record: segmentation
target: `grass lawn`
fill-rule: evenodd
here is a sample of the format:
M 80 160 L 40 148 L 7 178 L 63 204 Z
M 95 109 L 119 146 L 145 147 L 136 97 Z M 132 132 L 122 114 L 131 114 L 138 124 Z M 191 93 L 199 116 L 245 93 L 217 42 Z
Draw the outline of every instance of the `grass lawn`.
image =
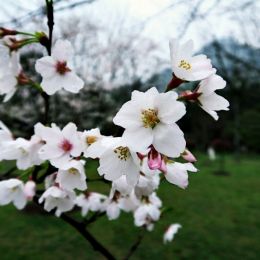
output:
M 170 206 L 174 209 L 164 215 L 161 221 L 156 224 L 154 231 L 146 234 L 142 244 L 132 259 L 225 259 L 229 260 L 236 259 L 260 259 L 260 161 L 258 156 L 244 157 L 239 162 L 231 155 L 226 155 L 226 170 L 230 175 L 216 175 L 212 173 L 218 169 L 218 161 L 210 163 L 204 155 L 198 155 L 199 162 L 197 166 L 201 171 L 195 174 L 190 174 L 190 184 L 187 190 L 182 190 L 165 182 L 160 187 L 159 194 L 165 205 Z M 89 260 L 103 259 L 99 254 L 94 252 L 87 242 L 67 224 L 61 220 L 51 216 L 25 211 L 19 212 L 12 206 L 0 207 L 0 260 L 15 259 L 85 259 Z M 122 258 L 129 247 L 134 241 L 139 229 L 133 225 L 132 215 L 122 214 L 119 220 L 109 222 L 105 216 L 90 226 L 91 232 L 110 249 L 118 259 Z M 172 243 L 163 246 L 162 235 L 167 225 L 176 222 L 181 223 L 183 227 Z

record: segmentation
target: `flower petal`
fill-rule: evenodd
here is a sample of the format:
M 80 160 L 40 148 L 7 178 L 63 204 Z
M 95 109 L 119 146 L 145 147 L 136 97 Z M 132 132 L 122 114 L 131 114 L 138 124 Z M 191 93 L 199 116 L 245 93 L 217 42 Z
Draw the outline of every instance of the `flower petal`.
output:
M 181 153 L 185 150 L 186 141 L 185 141 L 183 133 L 177 125 L 175 124 L 169 125 L 159 124 L 155 127 L 154 132 L 154 139 L 153 144 L 156 150 L 161 153 L 170 157 L 179 157 Z
M 67 40 L 59 40 L 61 39 L 57 40 L 55 46 L 53 47 L 52 56 L 55 60 L 62 62 L 63 61 L 68 61 L 71 57 L 73 53 L 73 49 L 71 43 Z
M 56 72 L 55 66 L 56 62 L 52 57 L 48 56 L 41 58 L 36 61 L 35 68 L 38 73 L 41 74 L 42 77 L 53 77 Z
M 167 93 L 163 93 L 158 96 L 155 101 L 155 107 L 157 107 L 159 120 L 166 124 L 170 124 L 175 122 L 179 120 L 186 112 L 186 110 L 185 106 L 182 102 L 178 101 L 177 102 L 178 94 L 173 91 L 171 91 Z
M 153 130 L 150 128 L 139 127 L 139 128 L 132 131 L 133 130 L 125 130 L 122 137 L 127 146 L 133 151 L 142 153 L 146 153 L 149 146 L 152 144 L 153 140 Z

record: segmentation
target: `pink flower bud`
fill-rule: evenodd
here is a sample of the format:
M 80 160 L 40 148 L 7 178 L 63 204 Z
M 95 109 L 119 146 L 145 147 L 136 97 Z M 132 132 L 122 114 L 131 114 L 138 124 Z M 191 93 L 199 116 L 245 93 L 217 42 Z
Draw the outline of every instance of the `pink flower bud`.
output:
M 157 152 L 153 146 L 152 145 L 151 149 L 148 154 L 148 167 L 152 170 L 159 170 L 163 172 L 166 172 L 166 164 L 164 160 L 163 155 Z
M 185 159 L 187 161 L 192 163 L 197 161 L 197 160 L 193 154 L 188 150 L 186 149 L 182 155 L 183 159 Z
M 34 197 L 36 188 L 36 185 L 34 181 L 29 180 L 29 181 L 26 182 L 24 188 L 24 193 L 27 199 L 30 200 Z
M 155 170 L 160 168 L 162 164 L 162 158 L 161 154 L 156 151 L 154 147 L 151 147 L 151 149 L 148 154 L 148 165 L 151 170 Z

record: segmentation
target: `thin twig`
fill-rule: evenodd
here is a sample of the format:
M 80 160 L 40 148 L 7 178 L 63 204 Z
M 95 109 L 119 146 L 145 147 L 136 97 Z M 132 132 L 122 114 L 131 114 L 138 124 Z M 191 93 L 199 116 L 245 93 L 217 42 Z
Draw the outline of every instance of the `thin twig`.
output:
M 83 222 L 85 226 L 86 226 L 94 222 L 98 219 L 103 216 L 105 216 L 106 213 L 104 212 L 96 212 L 96 213 L 92 215 L 89 219 L 87 219 Z
M 135 242 L 130 248 L 127 254 L 123 259 L 123 260 L 127 260 L 130 259 L 130 258 L 135 252 L 138 248 L 142 241 L 144 237 L 145 232 L 144 231 L 146 230 L 142 230 L 138 236 L 137 240 Z

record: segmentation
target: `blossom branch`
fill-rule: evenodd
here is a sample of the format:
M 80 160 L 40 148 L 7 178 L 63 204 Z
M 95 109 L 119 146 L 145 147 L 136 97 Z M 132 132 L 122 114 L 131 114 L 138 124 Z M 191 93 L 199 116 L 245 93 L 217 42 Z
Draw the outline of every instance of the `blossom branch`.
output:
M 51 56 L 52 39 L 54 22 L 53 7 L 53 0 L 46 0 L 46 4 L 47 18 L 48 19 L 47 23 L 49 30 L 49 37 L 47 42 L 46 43 L 46 48 L 49 56 L 50 54 Z M 49 111 L 50 107 L 49 100 L 49 95 L 48 95 L 44 92 L 41 93 L 45 105 L 45 109 L 43 121 L 44 124 L 47 124 L 49 120 Z
M 98 219 L 103 216 L 105 216 L 105 212 L 97 212 L 95 213 L 88 219 L 83 222 L 85 226 L 86 226 L 94 222 Z
M 98 242 L 94 236 L 85 228 L 84 224 L 80 223 L 75 220 L 71 218 L 67 215 L 66 214 L 62 214 L 61 217 L 62 220 L 69 224 L 73 227 L 92 245 L 93 249 L 99 252 L 108 259 L 110 260 L 114 260 L 116 259 L 102 244 Z
M 116 259 L 102 244 L 98 242 L 94 236 L 85 228 L 85 224 L 77 221 L 69 216 L 65 214 L 62 214 L 60 217 L 61 219 L 70 225 L 74 228 L 90 243 L 94 250 L 95 250 L 101 253 L 107 259 L 111 260 L 115 260 Z M 38 196 L 36 196 L 33 198 L 33 202 L 39 206 L 41 208 L 43 208 L 39 202 L 38 201 Z M 49 214 L 54 215 L 53 211 L 52 210 Z

